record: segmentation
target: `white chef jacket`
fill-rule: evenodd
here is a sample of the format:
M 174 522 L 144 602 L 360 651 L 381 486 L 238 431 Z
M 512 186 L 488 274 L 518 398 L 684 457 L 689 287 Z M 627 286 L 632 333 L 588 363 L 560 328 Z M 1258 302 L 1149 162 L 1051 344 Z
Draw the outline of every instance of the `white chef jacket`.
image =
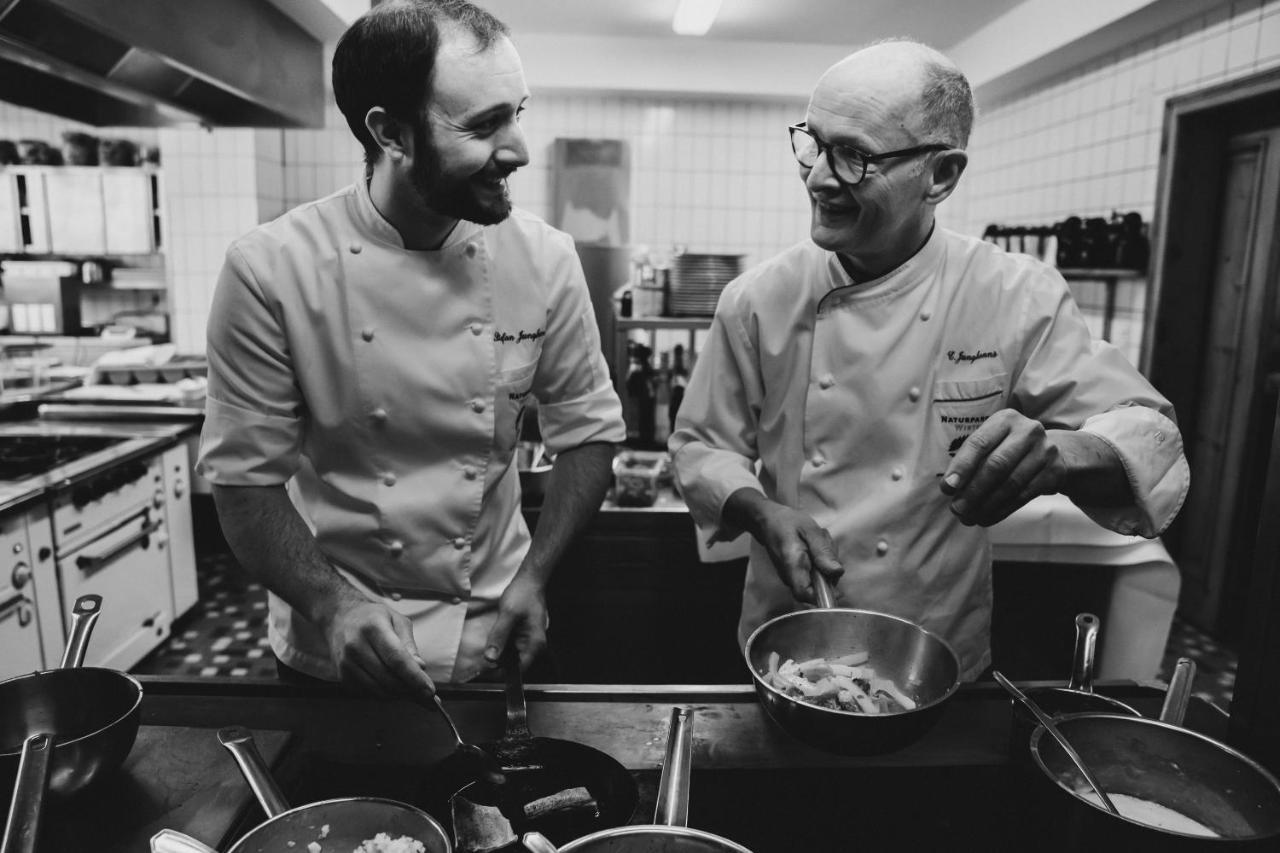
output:
M 533 396 L 547 450 L 554 454 L 592 441 L 618 442 L 626 438 L 619 401 L 611 386 L 587 287 L 570 237 L 520 209 L 500 224 L 484 227 L 463 221 L 436 251 L 407 251 L 397 230 L 377 212 L 362 181 L 253 230 L 230 246 L 213 300 L 208 327 L 209 388 L 198 470 L 214 484 L 232 486 L 288 485 L 290 496 L 328 558 L 354 585 L 410 617 L 418 647 L 434 680 L 464 680 L 475 675 L 499 598 L 526 553 L 531 538 L 520 511 L 518 473 L 512 460 L 522 414 Z M 271 646 L 284 663 L 317 677 L 336 678 L 321 631 L 272 594 L 269 627 Z
M 1107 441 L 1118 452 L 1137 500 L 1130 508 L 1082 507 L 1096 522 L 1121 533 L 1156 536 L 1169 524 L 1184 500 L 1190 476 L 1171 405 L 1110 345 L 1092 338 L 1059 273 L 1029 256 L 1005 253 L 991 244 L 936 228 L 924 247 L 904 265 L 873 281 L 854 284 L 834 255 L 807 240 L 740 276 L 724 290 L 669 441 L 680 486 L 700 527 L 713 529 L 712 541 L 740 535 L 721 522 L 722 506 L 731 493 L 746 486 L 810 515 L 831 533 L 845 572 L 840 583 L 843 605 L 889 612 L 917 622 L 950 641 L 960 658 L 963 677 L 972 679 L 990 663 L 989 638 L 992 605 L 991 552 L 985 528 L 960 525 L 938 483 L 960 443 L 997 409 L 1012 408 L 1051 427 L 1086 429 Z M 742 643 L 760 623 L 799 607 L 758 542 L 752 542 L 739 633 Z

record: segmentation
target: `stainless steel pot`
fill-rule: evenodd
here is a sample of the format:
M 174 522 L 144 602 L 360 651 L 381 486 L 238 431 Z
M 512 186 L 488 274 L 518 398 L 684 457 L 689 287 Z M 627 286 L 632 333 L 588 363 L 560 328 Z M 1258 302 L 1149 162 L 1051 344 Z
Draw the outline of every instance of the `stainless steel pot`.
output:
M 237 725 L 219 730 L 219 740 L 233 756 L 269 819 L 251 830 L 232 846 L 228 853 L 281 853 L 287 850 L 306 851 L 310 843 L 320 843 L 323 850 L 352 851 L 379 833 L 385 833 L 393 839 L 408 836 L 423 843 L 428 853 L 452 853 L 452 843 L 442 826 L 426 812 L 407 804 L 387 799 L 364 797 L 352 797 L 328 800 L 290 808 L 267 768 L 248 730 Z
M 76 600 L 72 613 L 72 629 L 60 668 L 27 674 L 0 682 L 0 788 L 10 786 L 16 777 L 23 745 L 31 735 L 44 731 L 54 737 L 55 745 L 50 757 L 48 789 L 52 794 L 69 795 L 79 791 L 121 765 L 131 749 L 137 734 L 143 689 L 137 679 L 116 670 L 81 666 L 91 632 L 103 604 L 100 595 L 85 595 Z
M 894 751 L 920 738 L 936 721 L 945 703 L 957 691 L 960 681 L 959 659 L 949 644 L 939 636 L 906 619 L 874 611 L 834 607 L 834 596 L 825 579 L 817 572 L 812 573 L 820 607 L 778 616 L 758 627 L 748 638 L 744 652 L 759 700 L 771 719 L 788 733 L 816 748 L 846 754 L 864 755 Z M 841 656 L 857 651 L 866 651 L 877 674 L 891 679 L 918 702 L 912 711 L 872 715 L 814 706 L 787 695 L 767 680 L 769 653 L 796 660 Z
M 538 832 L 526 833 L 522 839 L 524 846 L 534 853 L 669 853 L 752 853 L 749 849 L 729 839 L 687 826 L 692 756 L 694 709 L 674 707 L 672 711 L 665 757 L 657 795 L 654 824 L 617 827 L 600 831 L 572 841 L 558 848 Z
M 1180 725 L 1189 695 L 1192 668 L 1184 659 L 1173 681 L 1159 720 L 1112 714 L 1071 714 L 1059 718 L 1054 722 L 1122 812 L 1114 816 L 1083 793 L 1086 786 L 1061 747 L 1038 726 L 1031 736 L 1030 748 L 1033 760 L 1051 789 L 1043 824 L 1055 850 L 1112 849 L 1166 851 L 1205 849 L 1280 849 L 1280 784 L 1272 774 L 1232 747 Z M 1171 809 L 1218 834 L 1216 838 L 1199 837 L 1187 831 L 1159 828 L 1132 817 L 1137 806 L 1130 798 Z
M 1095 614 L 1081 613 L 1075 617 L 1076 636 L 1072 668 L 1066 687 L 1044 687 L 1025 690 L 1026 695 L 1051 717 L 1071 713 L 1104 713 L 1139 716 L 1137 711 L 1124 702 L 1094 693 L 1092 683 L 1100 621 Z M 1010 754 L 1021 759 L 1028 758 L 1027 746 L 1031 734 L 1038 724 L 1020 703 L 1012 701 L 1012 715 L 1010 745 Z

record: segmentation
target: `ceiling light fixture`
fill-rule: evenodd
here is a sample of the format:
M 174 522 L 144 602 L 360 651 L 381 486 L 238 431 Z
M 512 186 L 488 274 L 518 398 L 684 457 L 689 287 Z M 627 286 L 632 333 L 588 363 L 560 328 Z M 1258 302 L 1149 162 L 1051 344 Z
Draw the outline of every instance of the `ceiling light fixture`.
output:
M 721 5 L 722 0 L 680 0 L 673 17 L 672 26 L 675 33 L 682 35 L 691 35 L 700 36 L 705 34 L 710 28 L 715 19 Z

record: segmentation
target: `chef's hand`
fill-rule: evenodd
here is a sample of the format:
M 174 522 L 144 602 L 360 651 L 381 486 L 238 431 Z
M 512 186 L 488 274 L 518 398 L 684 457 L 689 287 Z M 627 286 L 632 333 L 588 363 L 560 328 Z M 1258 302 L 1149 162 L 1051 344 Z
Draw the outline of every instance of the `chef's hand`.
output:
M 834 588 L 843 571 L 829 532 L 806 514 L 768 499 L 758 490 L 743 488 L 734 492 L 725 503 L 723 514 L 727 522 L 745 530 L 766 548 L 779 575 L 799 601 L 817 604 L 817 596 L 812 584 L 811 568 L 817 568 Z
M 1042 424 L 1008 408 L 993 414 L 961 445 L 939 484 L 943 493 L 953 498 L 950 508 L 963 524 L 988 526 L 997 523 L 1039 495 L 1061 492 L 1090 503 L 1116 505 L 1131 500 L 1132 495 L 1116 451 L 1098 436 L 1077 430 L 1046 429 Z
M 499 666 L 502 652 L 512 643 L 519 656 L 521 671 L 525 670 L 547 645 L 546 631 L 549 624 L 549 617 L 542 585 L 525 579 L 517 574 L 500 597 L 497 618 L 489 634 L 484 651 L 485 660 L 491 666 Z
M 320 626 L 328 638 L 330 655 L 342 681 L 383 696 L 398 696 L 413 694 L 428 698 L 435 693 L 435 686 L 416 647 L 409 620 L 384 604 L 353 592 L 334 603 Z

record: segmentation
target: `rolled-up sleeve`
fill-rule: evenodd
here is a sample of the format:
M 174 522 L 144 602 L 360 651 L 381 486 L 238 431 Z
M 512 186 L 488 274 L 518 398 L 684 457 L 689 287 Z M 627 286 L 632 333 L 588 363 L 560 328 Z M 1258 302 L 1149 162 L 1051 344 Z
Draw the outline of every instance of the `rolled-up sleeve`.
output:
M 668 446 L 682 494 L 699 529 L 711 531 L 711 542 L 734 539 L 743 532 L 723 522 L 723 507 L 729 496 L 743 487 L 766 492 L 754 471 L 758 457 L 757 434 L 763 386 L 754 347 L 739 312 L 740 287 L 736 281 L 722 293 L 719 305 L 685 393 Z
M 274 485 L 286 482 L 298 468 L 302 435 L 301 418 L 302 400 L 293 369 L 279 308 L 263 288 L 264 270 L 255 270 L 241 244 L 229 248 L 217 284 L 208 320 L 207 341 L 209 380 L 205 420 L 202 430 L 197 470 L 213 484 L 245 486 Z
M 538 402 L 539 424 L 546 449 L 553 454 L 592 442 L 621 443 L 626 437 L 620 401 L 611 383 L 591 302 L 581 265 L 567 235 L 555 243 L 547 272 L 549 292 L 548 326 L 535 375 L 533 390 Z
M 1078 429 L 1097 435 L 1116 451 L 1131 487 L 1135 502 L 1125 507 L 1079 505 L 1096 523 L 1122 534 L 1155 537 L 1168 527 L 1184 502 L 1191 478 L 1172 404 L 1110 343 L 1093 339 L 1060 274 L 1046 270 L 1045 280 L 1028 289 L 1027 318 L 1034 342 L 1014 384 L 1014 402 L 1019 411 L 1050 426 Z

